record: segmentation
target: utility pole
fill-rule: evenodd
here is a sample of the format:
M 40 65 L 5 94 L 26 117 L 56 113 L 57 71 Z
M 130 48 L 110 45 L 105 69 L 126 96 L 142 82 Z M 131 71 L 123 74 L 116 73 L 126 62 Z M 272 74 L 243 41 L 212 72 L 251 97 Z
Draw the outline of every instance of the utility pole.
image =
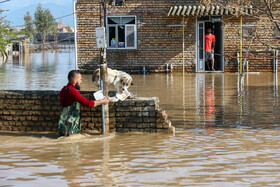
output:
M 107 53 L 106 55 L 107 50 L 106 47 L 100 49 L 100 89 L 103 90 L 103 95 L 106 97 L 108 97 L 108 84 L 107 65 Z M 109 104 L 104 105 L 104 104 L 100 107 L 102 107 L 102 122 L 103 134 L 107 134 L 109 131 Z M 103 26 L 105 29 L 105 42 L 106 40 L 106 0 L 100 0 L 100 25 L 102 26 L 101 20 L 102 14 L 102 9 L 103 7 Z
M 73 10 L 74 26 L 74 34 L 75 50 L 75 70 L 78 70 L 78 61 L 77 56 L 78 58 L 77 49 L 77 33 L 76 18 L 76 5 L 75 0 L 73 0 Z

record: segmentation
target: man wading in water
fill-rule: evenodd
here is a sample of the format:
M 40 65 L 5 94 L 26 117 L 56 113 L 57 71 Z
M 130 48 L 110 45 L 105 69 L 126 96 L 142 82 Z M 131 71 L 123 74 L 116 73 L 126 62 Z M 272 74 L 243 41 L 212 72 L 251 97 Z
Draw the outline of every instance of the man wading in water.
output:
M 95 107 L 102 104 L 108 104 L 111 100 L 107 98 L 97 101 L 89 100 L 82 96 L 79 92 L 82 81 L 82 77 L 80 72 L 75 70 L 73 70 L 69 72 L 68 77 L 68 84 L 61 89 L 60 95 L 61 113 L 60 115 L 58 131 L 60 136 L 67 136 L 80 133 L 81 129 L 80 118 L 81 120 L 80 113 L 80 104 L 86 107 L 91 108 Z

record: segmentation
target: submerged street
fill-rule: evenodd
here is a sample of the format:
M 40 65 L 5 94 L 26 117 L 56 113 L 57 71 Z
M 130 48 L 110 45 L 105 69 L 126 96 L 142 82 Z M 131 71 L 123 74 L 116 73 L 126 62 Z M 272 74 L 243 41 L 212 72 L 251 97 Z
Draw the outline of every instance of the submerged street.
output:
M 85 134 L 63 139 L 57 139 L 46 134 L 38 135 L 11 134 L 1 133 L 0 140 L 0 175 L 1 185 L 36 186 L 44 181 L 47 185 L 54 186 L 98 185 L 105 186 L 115 185 L 136 186 L 227 186 L 275 186 L 279 184 L 280 178 L 280 150 L 278 145 L 280 124 L 279 117 L 279 102 L 278 75 L 273 73 L 245 73 L 243 79 L 236 73 L 188 73 L 183 77 L 179 71 L 167 74 L 133 74 L 134 85 L 129 88 L 130 92 L 139 97 L 158 97 L 160 101 L 160 107 L 167 111 L 168 118 L 176 128 L 176 136 L 144 133 L 111 134 L 107 136 L 94 136 Z M 67 73 L 75 67 L 74 49 L 70 48 L 58 53 L 53 52 L 31 53 L 29 57 L 14 60 L 0 66 L 0 87 L 5 90 L 60 90 L 67 82 Z M 91 83 L 91 74 L 84 74 L 81 90 L 95 91 L 98 89 Z

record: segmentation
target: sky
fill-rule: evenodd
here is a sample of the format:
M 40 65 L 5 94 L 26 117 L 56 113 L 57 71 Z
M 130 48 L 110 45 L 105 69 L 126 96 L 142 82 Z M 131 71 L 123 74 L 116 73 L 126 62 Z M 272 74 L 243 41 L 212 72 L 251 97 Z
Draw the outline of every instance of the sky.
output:
M 9 9 L 11 11 L 27 6 L 31 5 L 36 4 L 36 5 L 40 3 L 43 5 L 43 4 L 52 3 L 60 5 L 72 5 L 72 0 L 10 0 L 10 1 L 3 3 L 0 4 L 0 8 L 7 9 Z M 0 2 L 2 1 L 4 0 L 0 0 Z
M 31 15 L 32 16 L 33 16 L 37 6 L 40 2 L 43 8 L 48 8 L 51 12 L 52 14 L 55 18 L 74 13 L 73 12 L 73 0 L 10 0 L 10 1 L 2 3 L 0 3 L 0 9 L 8 10 L 3 13 L 7 20 L 11 22 L 9 26 L 16 26 L 25 24 L 23 18 L 27 11 L 30 11 Z M 67 24 L 71 27 L 73 27 L 73 19 L 70 15 L 70 17 L 63 18 L 62 20 L 58 20 L 66 24 Z M 3 1 L 5 0 L 0 0 L 0 2 Z

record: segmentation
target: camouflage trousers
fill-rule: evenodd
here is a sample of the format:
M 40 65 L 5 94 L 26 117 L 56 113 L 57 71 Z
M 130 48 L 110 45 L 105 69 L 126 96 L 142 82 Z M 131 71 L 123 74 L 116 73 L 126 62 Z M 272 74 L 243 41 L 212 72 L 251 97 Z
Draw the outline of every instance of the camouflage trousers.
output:
M 62 107 L 59 121 L 58 132 L 60 136 L 69 136 L 73 134 L 79 134 L 81 131 L 81 126 L 80 119 L 81 121 L 80 112 L 80 105 L 78 102 L 74 102 L 73 104 L 67 107 Z

